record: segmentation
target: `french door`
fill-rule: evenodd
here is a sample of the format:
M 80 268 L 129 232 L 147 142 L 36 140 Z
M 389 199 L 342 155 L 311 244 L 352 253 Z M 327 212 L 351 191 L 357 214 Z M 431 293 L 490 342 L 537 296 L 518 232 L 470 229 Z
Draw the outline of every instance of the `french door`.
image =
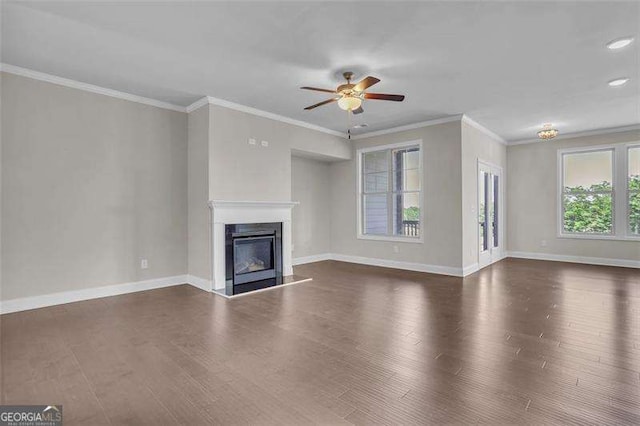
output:
M 502 259 L 502 216 L 503 212 L 502 187 L 502 169 L 480 161 L 478 163 L 478 237 L 479 247 L 478 251 L 479 255 L 478 263 L 480 268 Z

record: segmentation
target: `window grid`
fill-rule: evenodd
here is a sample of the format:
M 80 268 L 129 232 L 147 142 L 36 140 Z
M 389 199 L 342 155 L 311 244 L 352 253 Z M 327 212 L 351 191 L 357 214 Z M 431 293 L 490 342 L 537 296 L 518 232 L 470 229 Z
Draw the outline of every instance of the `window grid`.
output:
M 413 160 L 415 167 L 408 166 L 404 160 L 400 169 L 397 165 L 397 154 L 403 155 L 412 152 L 416 152 L 421 156 L 421 143 L 403 145 L 399 147 L 381 147 L 377 150 L 369 150 L 359 153 L 360 171 L 361 180 L 359 188 L 359 210 L 360 224 L 359 235 L 366 237 L 395 238 L 410 240 L 417 240 L 422 238 L 421 221 L 421 213 L 422 197 L 421 188 L 422 182 L 420 158 Z M 368 210 L 367 198 L 372 196 L 385 197 L 386 223 L 385 232 L 375 232 L 370 226 L 370 219 L 367 214 Z M 408 198 L 417 198 L 418 220 L 404 220 L 404 200 Z M 368 164 L 367 154 L 379 154 L 384 152 L 386 165 L 385 170 L 372 169 Z M 386 178 L 386 186 L 384 191 L 377 185 L 369 185 L 372 175 L 384 175 L 383 182 Z M 407 172 L 417 172 L 413 179 L 418 181 L 415 188 L 406 189 Z M 383 228 L 379 227 L 379 231 Z
M 576 238 L 624 240 L 640 241 L 640 185 L 634 182 L 632 190 L 631 181 L 632 174 L 631 155 L 632 150 L 640 148 L 638 142 L 598 146 L 573 149 L 558 149 L 558 237 Z M 610 175 L 610 187 L 591 189 L 587 187 L 582 189 L 568 188 L 565 184 L 566 180 L 566 156 L 603 152 L 611 152 L 610 161 Z M 594 201 L 596 197 L 608 197 L 609 200 L 600 199 L 601 206 L 603 202 L 610 211 L 610 225 L 606 232 L 574 232 L 566 229 L 566 207 L 567 197 L 581 197 L 590 201 Z M 602 182 L 595 182 L 602 178 L 604 168 L 593 174 L 598 176 L 590 186 L 601 186 Z M 635 174 L 638 167 L 636 164 L 633 168 Z

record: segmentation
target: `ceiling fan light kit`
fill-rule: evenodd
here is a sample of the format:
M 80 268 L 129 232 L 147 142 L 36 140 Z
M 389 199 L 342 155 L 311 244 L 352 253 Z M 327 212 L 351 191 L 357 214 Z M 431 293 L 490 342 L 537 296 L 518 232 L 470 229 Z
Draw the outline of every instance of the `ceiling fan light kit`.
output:
M 337 102 L 339 108 L 354 114 L 359 114 L 363 112 L 362 104 L 365 99 L 393 101 L 400 102 L 404 100 L 404 95 L 400 95 L 373 93 L 365 93 L 366 89 L 378 83 L 380 79 L 370 76 L 367 77 L 355 84 L 351 83 L 353 76 L 353 72 L 345 72 L 343 75 L 347 82 L 338 86 L 335 90 L 325 89 L 306 86 L 300 88 L 302 89 L 335 94 L 335 97 L 313 105 L 303 108 L 307 111 L 333 102 Z
M 362 100 L 360 97 L 352 95 L 341 96 L 338 101 L 338 105 L 341 109 L 349 111 L 353 111 L 359 109 L 362 104 Z

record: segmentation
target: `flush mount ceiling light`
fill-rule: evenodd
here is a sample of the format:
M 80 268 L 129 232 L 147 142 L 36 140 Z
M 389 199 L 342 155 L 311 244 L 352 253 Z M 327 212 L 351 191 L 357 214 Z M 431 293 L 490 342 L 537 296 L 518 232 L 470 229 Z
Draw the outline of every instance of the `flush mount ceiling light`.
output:
M 557 129 L 554 129 L 550 123 L 548 123 L 543 125 L 543 129 L 537 133 L 537 134 L 540 139 L 547 140 L 555 138 L 558 134 L 559 133 Z
M 609 86 L 614 87 L 622 86 L 622 85 L 626 84 L 629 80 L 629 78 L 625 78 L 620 78 L 612 80 L 608 82 Z
M 633 37 L 623 37 L 611 41 L 608 43 L 606 45 L 608 49 L 615 50 L 623 48 L 631 44 L 634 39 Z

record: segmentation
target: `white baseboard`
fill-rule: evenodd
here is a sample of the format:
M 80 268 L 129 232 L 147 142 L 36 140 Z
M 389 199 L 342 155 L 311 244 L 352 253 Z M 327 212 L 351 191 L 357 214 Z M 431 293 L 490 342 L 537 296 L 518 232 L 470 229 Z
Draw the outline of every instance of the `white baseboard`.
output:
M 463 276 L 465 277 L 476 272 L 480 269 L 478 263 L 474 263 L 474 264 L 464 267 L 462 271 Z
M 339 254 L 331 254 L 331 259 L 339 261 L 375 266 L 429 273 L 461 277 L 463 273 L 462 268 L 436 265 L 390 260 L 386 259 L 371 258 Z
M 293 265 L 300 265 L 319 261 L 332 260 L 367 265 L 422 272 L 460 277 L 468 275 L 478 270 L 478 264 L 472 265 L 464 269 L 453 267 L 391 260 L 348 255 L 332 253 L 321 254 L 297 258 L 293 258 Z
M 507 257 L 527 259 L 540 260 L 555 261 L 576 263 L 597 265 L 636 268 L 640 268 L 640 261 L 625 259 L 602 258 L 592 257 L 576 256 L 562 255 L 543 253 L 529 252 L 509 251 L 507 253 Z
M 193 275 L 186 275 L 185 277 L 185 281 L 186 283 L 191 285 L 204 291 L 211 292 L 212 290 L 212 282 L 209 280 L 204 279 Z
M 187 279 L 185 275 L 180 275 L 135 282 L 119 284 L 62 292 L 0 301 L 0 313 L 4 314 L 69 303 L 130 293 L 166 287 L 183 284 L 187 284 Z
M 303 264 L 316 262 L 330 260 L 332 259 L 332 254 L 330 253 L 325 253 L 321 254 L 313 255 L 303 257 L 293 258 L 292 263 L 294 266 L 297 265 L 301 265 Z
M 0 301 L 0 314 L 5 314 L 80 301 L 112 296 L 184 284 L 188 284 L 204 291 L 211 292 L 213 287 L 211 281 L 191 275 L 174 276 L 129 283 L 118 284 L 92 288 Z M 321 254 L 293 259 L 293 264 L 298 265 L 327 260 L 333 260 L 375 266 L 462 277 L 480 270 L 477 263 L 462 268 L 407 262 L 330 253 Z M 573 256 L 530 252 L 508 251 L 505 257 L 540 260 L 567 262 L 586 264 L 634 268 L 640 268 L 640 261 L 625 259 L 619 259 Z
M 331 253 L 321 254 L 294 259 L 294 265 L 300 265 L 319 261 L 332 260 L 375 266 L 438 274 L 461 277 L 465 277 L 480 270 L 479 264 L 475 263 L 462 268 L 407 262 L 347 255 Z M 640 261 L 624 259 L 616 259 L 562 255 L 528 252 L 509 251 L 498 261 L 508 257 L 517 258 L 540 260 L 556 261 L 609 266 L 636 268 L 640 268 Z

